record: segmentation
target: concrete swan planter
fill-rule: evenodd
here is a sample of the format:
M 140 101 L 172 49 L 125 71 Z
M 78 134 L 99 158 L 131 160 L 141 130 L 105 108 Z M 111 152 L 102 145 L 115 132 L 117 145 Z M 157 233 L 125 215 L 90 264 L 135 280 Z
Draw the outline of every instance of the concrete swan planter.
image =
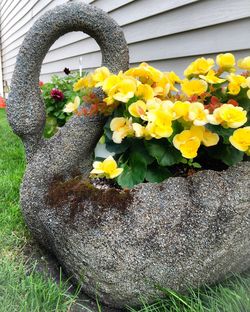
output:
M 101 190 L 74 178 L 79 172 L 86 177 L 90 171 L 92 159 L 92 152 L 102 132 L 104 120 L 96 118 L 73 117 L 52 139 L 46 141 L 41 138 L 45 120 L 45 112 L 38 85 L 41 66 L 43 60 L 50 47 L 57 38 L 70 31 L 83 31 L 94 37 L 101 48 L 104 64 L 114 73 L 128 68 L 128 48 L 122 32 L 118 25 L 102 11 L 86 4 L 71 3 L 57 7 L 40 18 L 29 31 L 20 50 L 12 82 L 12 88 L 8 103 L 8 118 L 13 129 L 22 139 L 26 150 L 27 166 L 21 190 L 21 206 L 26 221 L 35 238 L 53 253 L 69 275 L 82 284 L 83 290 L 91 296 L 95 296 L 97 289 L 101 301 L 113 307 L 122 307 L 127 304 L 138 305 L 140 295 L 153 296 L 155 292 L 155 285 L 161 285 L 177 290 L 183 290 L 187 286 L 196 286 L 206 283 L 213 283 L 224 278 L 232 272 L 239 272 L 250 266 L 250 164 L 245 162 L 222 172 L 204 171 L 187 178 L 170 178 L 159 184 L 141 184 L 129 191 L 120 191 L 116 189 Z

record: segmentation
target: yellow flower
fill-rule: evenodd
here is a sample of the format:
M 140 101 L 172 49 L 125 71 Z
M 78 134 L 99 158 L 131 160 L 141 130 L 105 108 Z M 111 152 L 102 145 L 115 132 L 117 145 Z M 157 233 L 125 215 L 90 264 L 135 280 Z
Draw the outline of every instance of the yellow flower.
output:
M 202 57 L 197 59 L 193 62 L 185 69 L 184 74 L 187 77 L 191 75 L 195 75 L 206 74 L 214 65 L 214 60 L 210 58 L 206 59 Z
M 174 147 L 181 151 L 183 157 L 190 159 L 194 158 L 197 156 L 199 147 L 200 147 L 201 143 L 206 146 L 208 147 L 216 145 L 219 141 L 219 136 L 215 133 L 213 133 L 208 130 L 203 126 L 192 126 L 189 130 L 185 130 L 175 136 L 173 140 Z
M 92 74 L 88 74 L 87 76 L 81 78 L 73 85 L 73 89 L 74 91 L 78 91 L 84 88 L 91 88 L 95 86 L 95 83 L 92 77 Z
M 122 173 L 123 169 L 124 168 L 118 168 L 116 162 L 112 156 L 107 157 L 103 162 L 97 161 L 96 160 L 93 164 L 93 168 L 94 168 L 90 173 L 90 175 L 104 176 L 109 179 L 113 179 L 120 175 Z
M 177 91 L 179 90 L 174 86 L 176 82 L 180 83 L 181 81 L 181 79 L 172 71 L 173 72 L 168 72 L 162 73 L 161 79 L 158 81 L 154 83 L 153 88 L 155 96 L 159 96 L 166 97 L 170 90 L 178 92 Z
M 129 135 L 133 135 L 133 131 L 132 124 L 131 120 L 123 117 L 117 117 L 113 118 L 110 124 L 110 128 L 113 132 L 112 139 L 114 142 L 118 144 L 122 142 L 123 139 Z
M 74 102 L 70 102 L 67 104 L 66 105 L 64 109 L 62 110 L 67 113 L 71 113 L 77 111 L 78 108 L 80 104 L 80 97 L 78 96 L 76 96 L 74 100 Z
M 248 88 L 249 90 L 247 91 L 247 95 L 250 100 L 250 78 L 250 77 L 247 77 L 245 82 L 241 84 L 241 87 L 244 88 Z
M 232 145 L 237 149 L 241 151 L 246 152 L 249 150 L 250 146 L 250 126 L 246 126 L 248 127 L 241 128 L 234 131 L 233 135 L 229 137 L 229 140 Z
M 145 127 L 138 123 L 133 123 L 132 125 L 135 135 L 135 137 L 141 138 L 144 137 L 146 139 L 150 139 L 151 137 L 149 133 L 146 128 L 147 127 Z
M 172 125 L 172 113 L 169 109 L 168 104 L 163 102 L 158 108 L 150 110 L 147 114 L 146 118 L 144 119 L 148 120 L 148 125 L 147 123 L 146 129 L 150 135 L 151 136 L 157 139 L 163 138 L 167 138 L 171 136 L 173 132 Z
M 227 76 L 228 82 L 229 80 L 228 88 L 229 92 L 228 93 L 233 95 L 237 95 L 240 91 L 240 87 L 246 83 L 246 79 L 245 77 L 240 75 L 236 75 L 232 73 L 231 74 Z
M 165 72 L 164 74 L 167 78 L 168 76 L 168 78 L 173 85 L 176 83 L 181 83 L 181 80 L 179 76 L 173 71 L 169 72 Z
M 211 84 L 215 84 L 222 83 L 226 81 L 226 79 L 222 79 L 216 76 L 216 74 L 214 70 L 210 70 L 207 74 L 206 76 L 202 75 L 199 75 L 199 77 Z
M 209 113 L 210 112 L 206 109 L 205 109 L 203 104 L 199 102 L 193 102 L 192 104 L 191 102 L 189 106 L 188 119 L 193 122 L 194 125 L 198 126 L 202 126 L 206 124 L 208 122 L 207 117 Z
M 172 125 L 170 122 L 165 121 L 165 123 L 161 122 L 149 122 L 146 127 L 146 130 L 149 135 L 154 138 L 159 139 L 163 138 L 167 138 L 171 136 L 173 132 Z
M 155 82 L 161 81 L 160 80 L 163 74 L 162 73 L 162 72 L 151 66 L 146 63 L 141 63 L 138 67 L 132 68 L 125 72 L 125 75 L 134 77 L 139 79 L 142 83 L 151 85 Z
M 153 99 L 154 95 L 154 92 L 151 86 L 147 84 L 139 84 L 138 86 L 135 94 L 137 97 L 146 101 L 152 99 Z
M 111 95 L 115 100 L 126 103 L 128 102 L 130 98 L 132 98 L 135 94 L 137 87 L 137 81 L 134 79 L 130 78 L 126 78 L 122 80 L 114 87 L 115 88 L 110 90 Z
M 190 130 L 184 130 L 179 134 L 175 135 L 173 139 L 173 144 L 176 149 L 180 150 L 180 153 L 181 151 L 183 157 L 190 159 L 192 159 L 196 157 L 199 148 L 201 143 L 201 141 L 194 131 Z
M 113 74 L 111 75 L 107 78 L 105 80 L 103 83 L 103 84 L 102 88 L 105 93 L 107 94 L 123 79 L 120 76 L 114 75 Z
M 233 95 L 237 95 L 240 91 L 240 85 L 236 83 L 231 82 L 231 83 L 228 84 L 228 93 Z
M 183 81 L 181 84 L 182 91 L 188 96 L 196 95 L 200 95 L 205 92 L 206 92 L 208 86 L 206 81 L 202 80 L 183 80 Z
M 145 115 L 146 111 L 146 106 L 145 102 L 141 101 L 143 100 L 139 100 L 135 102 L 130 105 L 128 109 L 130 114 L 134 117 L 140 117 L 141 115 Z
M 172 108 L 173 116 L 174 121 L 175 119 L 184 118 L 186 120 L 188 120 L 189 106 L 190 108 L 191 103 L 187 101 L 184 102 L 180 101 L 176 101 L 173 106 Z
M 95 87 L 99 87 L 102 86 L 106 78 L 108 78 L 110 76 L 110 72 L 108 68 L 106 67 L 99 67 L 101 68 L 97 68 L 94 72 L 92 76 L 93 79 L 95 83 Z
M 217 55 L 216 59 L 216 63 L 217 63 L 219 67 L 226 71 L 230 71 L 234 70 L 235 62 L 235 58 L 233 54 L 231 53 L 224 53 L 226 54 L 221 54 Z
M 216 125 L 217 125 L 221 124 L 223 127 L 228 128 L 238 128 L 240 127 L 247 122 L 247 112 L 242 109 L 244 108 L 240 107 L 236 107 L 231 104 L 224 104 L 220 107 L 215 109 L 212 115 L 209 115 L 208 118 L 209 123 Z
M 238 63 L 238 67 L 242 69 L 247 70 L 249 71 L 250 69 L 250 56 L 248 56 L 244 58 L 239 60 Z
M 202 140 L 203 146 L 204 144 L 207 148 L 208 147 L 212 146 L 217 145 L 218 141 L 219 143 L 219 138 L 218 134 L 210 132 L 209 130 L 204 127 L 203 128 L 203 135 Z
M 148 111 L 158 110 L 167 111 L 173 115 L 171 111 L 172 106 L 173 108 L 173 104 L 170 100 L 164 101 L 159 98 L 155 97 L 151 100 L 149 100 L 146 102 L 147 110 Z M 145 120 L 149 120 L 148 119 L 144 117 L 143 119 Z

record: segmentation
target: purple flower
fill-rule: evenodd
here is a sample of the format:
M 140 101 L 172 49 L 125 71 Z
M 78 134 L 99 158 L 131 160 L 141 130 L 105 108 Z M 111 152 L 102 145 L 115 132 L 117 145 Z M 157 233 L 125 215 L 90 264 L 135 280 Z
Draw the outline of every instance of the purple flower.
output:
M 70 69 L 65 67 L 64 69 L 64 73 L 67 75 L 69 75 L 71 71 L 69 70 Z
M 58 89 L 52 88 L 54 89 L 52 89 L 50 94 L 52 98 L 56 101 L 62 101 L 64 99 L 64 95 L 62 91 Z

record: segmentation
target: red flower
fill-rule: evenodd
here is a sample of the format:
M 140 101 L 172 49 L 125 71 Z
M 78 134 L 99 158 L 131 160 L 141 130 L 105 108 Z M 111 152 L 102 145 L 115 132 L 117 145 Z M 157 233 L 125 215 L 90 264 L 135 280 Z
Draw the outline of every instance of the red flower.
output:
M 217 108 L 219 108 L 222 104 L 218 98 L 214 96 L 212 96 L 210 100 L 210 103 L 207 105 L 205 105 L 205 108 L 209 110 L 209 113 L 213 113 L 213 111 Z
M 56 101 L 62 101 L 64 99 L 64 95 L 62 91 L 58 89 L 54 89 L 56 88 L 52 89 L 50 94 L 52 98 Z
M 239 104 L 236 100 L 232 99 L 230 99 L 229 101 L 228 99 L 228 104 L 232 104 L 234 106 L 239 106 Z
M 41 87 L 45 84 L 44 83 L 43 81 L 39 81 L 39 87 Z
M 2 97 L 0 97 L 0 108 L 6 108 L 6 102 L 4 98 Z

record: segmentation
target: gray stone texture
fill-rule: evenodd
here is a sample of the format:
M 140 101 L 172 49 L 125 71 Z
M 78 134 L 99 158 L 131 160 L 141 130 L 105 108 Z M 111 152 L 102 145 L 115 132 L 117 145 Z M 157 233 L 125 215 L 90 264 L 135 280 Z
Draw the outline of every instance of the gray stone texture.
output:
M 69 31 L 82 30 L 95 38 L 100 45 L 103 55 L 103 63 L 115 72 L 128 67 L 128 49 L 121 30 L 105 13 L 94 7 L 78 3 L 70 3 L 56 8 L 48 12 L 36 22 L 29 32 L 21 48 L 12 82 L 12 88 L 8 103 L 8 118 L 15 132 L 23 139 L 26 149 L 28 163 L 21 190 L 21 206 L 26 221 L 35 238 L 55 255 L 68 274 L 82 284 L 84 292 L 93 297 L 98 292 L 100 300 L 104 303 L 117 308 L 127 305 L 139 305 L 139 295 L 149 296 L 152 300 L 155 293 L 155 284 L 178 290 L 185 290 L 187 286 L 198 286 L 205 283 L 211 284 L 220 280 L 233 273 L 240 272 L 250 267 L 250 163 L 246 162 L 221 172 L 209 171 L 202 171 L 187 178 L 180 177 L 170 178 L 159 184 L 141 184 L 130 191 L 106 190 L 93 189 L 87 185 L 61 183 L 82 172 L 84 176 L 88 175 L 91 165 L 93 149 L 101 134 L 104 121 L 97 118 L 89 119 L 74 117 L 50 140 L 45 141 L 41 138 L 45 119 L 44 106 L 38 86 L 39 74 L 42 61 L 49 48 L 57 38 Z

